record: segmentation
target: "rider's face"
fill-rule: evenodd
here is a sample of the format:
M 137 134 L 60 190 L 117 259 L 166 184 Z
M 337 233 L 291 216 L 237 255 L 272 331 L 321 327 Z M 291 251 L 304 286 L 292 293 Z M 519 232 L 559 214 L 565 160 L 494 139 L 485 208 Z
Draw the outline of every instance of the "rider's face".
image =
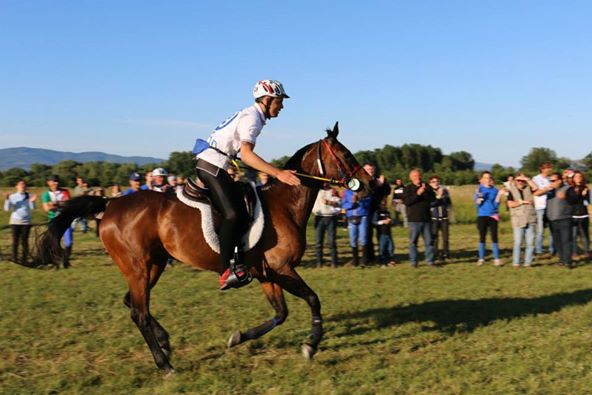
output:
M 280 112 L 283 108 L 283 98 L 272 98 L 270 103 L 269 106 L 269 116 L 270 118 L 274 118 L 278 116 Z

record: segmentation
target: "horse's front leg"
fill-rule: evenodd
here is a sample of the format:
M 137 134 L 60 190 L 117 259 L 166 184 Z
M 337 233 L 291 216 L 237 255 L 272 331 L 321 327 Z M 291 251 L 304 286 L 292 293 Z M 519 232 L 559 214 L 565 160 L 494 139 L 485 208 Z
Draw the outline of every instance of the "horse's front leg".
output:
M 313 290 L 309 287 L 295 270 L 291 267 L 286 267 L 277 278 L 277 283 L 284 289 L 292 294 L 305 300 L 308 304 L 311 310 L 312 318 L 312 324 L 311 333 L 308 341 L 303 344 L 302 349 L 303 356 L 308 360 L 311 361 L 314 355 L 318 351 L 318 346 L 323 336 L 323 332 L 320 300 Z
M 242 332 L 238 330 L 232 334 L 228 342 L 228 347 L 233 347 L 246 341 L 256 339 L 267 333 L 284 322 L 288 315 L 288 311 L 283 294 L 282 288 L 276 284 L 265 280 L 260 280 L 262 289 L 268 300 L 275 310 L 276 314 L 272 319 L 264 322 L 260 325 Z

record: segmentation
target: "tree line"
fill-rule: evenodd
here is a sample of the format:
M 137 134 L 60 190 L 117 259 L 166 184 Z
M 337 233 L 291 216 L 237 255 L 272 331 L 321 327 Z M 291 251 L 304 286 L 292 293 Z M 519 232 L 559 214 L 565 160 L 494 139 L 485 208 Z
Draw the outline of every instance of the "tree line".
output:
M 85 178 L 91 186 L 109 186 L 114 184 L 127 185 L 129 176 L 133 172 L 144 173 L 157 167 L 164 167 L 169 173 L 185 177 L 194 175 L 194 157 L 190 151 L 171 152 L 166 162 L 139 166 L 132 163 L 122 164 L 106 162 L 90 162 L 82 163 L 71 160 L 62 161 L 55 165 L 33 164 L 29 170 L 13 168 L 0 173 L 0 186 L 14 186 L 19 179 L 24 179 L 32 186 L 44 186 L 46 177 L 57 173 L 65 186 L 73 187 L 77 176 Z M 465 151 L 453 152 L 445 156 L 440 149 L 430 145 L 407 144 L 400 146 L 385 145 L 383 148 L 361 151 L 353 154 L 361 164 L 368 162 L 376 165 L 379 173 L 384 174 L 388 181 L 392 182 L 397 178 L 402 178 L 406 183 L 408 173 L 411 168 L 420 168 L 427 176 L 438 174 L 446 185 L 461 185 L 477 183 L 480 172 L 474 170 L 475 162 L 471 154 Z M 551 149 L 542 147 L 534 147 L 529 153 L 522 157 L 520 169 L 493 164 L 491 171 L 495 180 L 504 180 L 509 175 L 521 170 L 531 175 L 537 174 L 539 163 L 550 162 L 557 170 L 569 167 L 587 172 L 588 179 L 592 179 L 592 152 L 582 159 L 576 160 L 560 157 Z M 274 165 L 282 167 L 290 157 L 285 156 L 271 161 Z

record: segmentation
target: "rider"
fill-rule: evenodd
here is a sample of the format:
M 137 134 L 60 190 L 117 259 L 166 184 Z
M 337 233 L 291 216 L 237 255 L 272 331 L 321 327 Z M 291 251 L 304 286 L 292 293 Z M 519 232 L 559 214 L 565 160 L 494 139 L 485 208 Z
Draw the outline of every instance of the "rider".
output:
M 231 270 L 230 265 L 236 247 L 240 248 L 241 229 L 240 224 L 246 214 L 243 201 L 233 186 L 233 182 L 227 172 L 232 160 L 240 152 L 242 162 L 259 171 L 267 173 L 284 183 L 294 186 L 299 185 L 300 181 L 293 170 L 281 170 L 268 163 L 254 152 L 256 140 L 267 120 L 278 116 L 283 107 L 283 98 L 289 98 L 280 82 L 275 80 L 260 80 L 255 86 L 253 92 L 255 104 L 236 113 L 217 127 L 208 139 L 209 147 L 197 154 L 196 174 L 209 190 L 211 200 L 216 209 L 221 213 L 223 218 L 219 233 L 220 245 L 220 258 L 222 266 L 225 270 L 219 279 L 220 290 L 247 285 L 249 277 L 247 269 L 239 265 L 235 271 Z

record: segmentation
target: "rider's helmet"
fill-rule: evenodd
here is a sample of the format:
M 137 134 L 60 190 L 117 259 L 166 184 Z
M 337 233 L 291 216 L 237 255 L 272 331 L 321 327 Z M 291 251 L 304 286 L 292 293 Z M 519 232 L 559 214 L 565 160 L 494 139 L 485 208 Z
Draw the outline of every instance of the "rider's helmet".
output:
M 259 80 L 256 84 L 253 90 L 253 95 L 255 99 L 258 99 L 265 96 L 276 97 L 289 98 L 284 89 L 283 85 L 279 81 L 275 80 Z
M 168 175 L 167 171 L 163 168 L 155 168 L 152 172 L 153 177 L 160 176 L 166 177 Z

